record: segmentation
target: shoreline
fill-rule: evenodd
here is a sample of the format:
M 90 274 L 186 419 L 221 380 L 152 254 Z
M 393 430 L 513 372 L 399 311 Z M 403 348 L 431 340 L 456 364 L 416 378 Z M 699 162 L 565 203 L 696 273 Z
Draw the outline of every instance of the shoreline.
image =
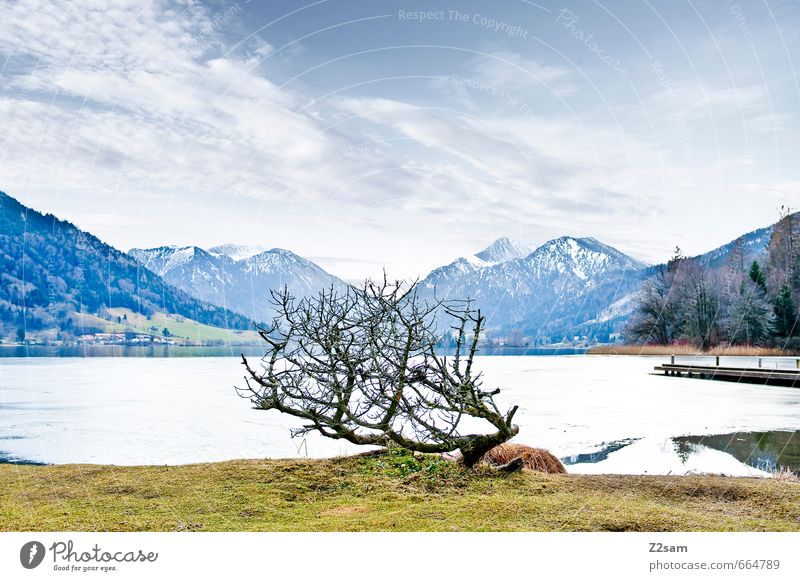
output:
M 508 475 L 487 469 L 467 470 L 452 462 L 400 453 L 389 457 L 354 456 L 319 460 L 245 460 L 174 466 L 26 465 L 0 464 L 1 531 L 528 531 L 800 531 L 800 483 L 781 479 L 688 475 L 683 476 L 553 475 L 527 471 Z
M 190 357 L 216 357 L 237 356 L 243 352 L 248 356 L 264 355 L 260 344 L 244 344 L 216 345 L 90 345 L 84 346 L 24 345 L 0 344 L 0 359 L 91 358 L 155 358 Z M 544 347 L 532 348 L 518 347 L 484 348 L 477 354 L 484 357 L 533 357 L 540 356 L 563 357 L 588 355 L 671 356 L 713 357 L 718 355 L 725 357 L 777 357 L 800 358 L 800 352 L 785 351 L 775 348 L 739 347 L 717 347 L 705 352 L 689 346 L 641 345 L 602 345 L 587 348 L 565 347 Z M 148 353 L 156 350 L 158 354 Z
M 588 349 L 586 355 L 622 355 L 645 356 L 714 356 L 739 357 L 800 357 L 800 352 L 786 351 L 777 348 L 757 347 L 716 347 L 704 352 L 692 346 L 678 345 L 622 345 L 620 346 L 597 346 Z

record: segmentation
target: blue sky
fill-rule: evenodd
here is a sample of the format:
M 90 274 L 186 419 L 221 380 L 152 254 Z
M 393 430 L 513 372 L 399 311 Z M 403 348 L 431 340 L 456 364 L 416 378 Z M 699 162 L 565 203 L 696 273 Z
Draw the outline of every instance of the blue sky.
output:
M 780 204 L 800 205 L 800 83 L 800 3 L 793 1 L 532 2 L 517 0 L 490 2 L 295 2 L 47 1 L 0 1 L 0 163 L 1 189 L 32 206 L 61 215 L 119 248 L 235 242 L 288 248 L 349 279 L 375 274 L 384 267 L 397 276 L 416 276 L 506 235 L 534 245 L 561 235 L 592 236 L 647 262 L 665 259 L 677 243 L 690 253 L 701 252 L 775 220 Z

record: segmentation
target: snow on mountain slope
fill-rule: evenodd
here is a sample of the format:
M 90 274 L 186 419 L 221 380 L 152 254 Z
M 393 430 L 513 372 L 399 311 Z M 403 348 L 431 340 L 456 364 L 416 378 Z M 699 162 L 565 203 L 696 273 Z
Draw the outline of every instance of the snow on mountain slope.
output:
M 186 247 L 163 246 L 151 249 L 131 249 L 128 254 L 145 266 L 160 275 L 168 282 L 195 297 L 215 305 L 224 306 L 238 312 L 242 312 L 228 298 L 228 291 L 237 281 L 229 268 L 235 263 L 227 257 L 219 258 L 200 248 L 192 246 Z
M 207 254 L 206 252 L 199 248 L 192 246 L 183 247 L 169 246 L 163 246 L 158 248 L 146 249 L 141 249 L 135 248 L 130 250 L 128 254 L 149 269 L 162 276 L 168 272 L 196 260 L 196 254 L 202 253 Z
M 607 323 L 622 320 L 626 320 L 635 310 L 641 293 L 637 290 L 623 295 L 617 300 L 612 303 L 598 314 L 596 318 L 587 321 L 583 324 L 589 325 Z
M 474 255 L 480 260 L 491 263 L 496 263 L 523 257 L 533 252 L 534 248 L 526 244 L 515 241 L 505 237 L 501 237 L 495 241 L 482 251 Z
M 525 256 L 531 252 L 533 248 L 505 237 L 496 240 L 483 250 L 473 255 L 459 258 L 447 265 L 438 268 L 431 272 L 422 282 L 423 289 L 431 290 L 436 287 L 456 285 L 466 277 L 484 268 L 490 267 L 502 262 Z
M 564 236 L 547 242 L 535 249 L 507 238 L 500 238 L 475 255 L 463 257 L 432 271 L 421 283 L 422 296 L 456 299 L 471 298 L 487 317 L 487 330 L 500 333 L 521 329 L 528 335 L 554 339 L 621 329 L 636 307 L 636 296 L 644 280 L 653 273 L 653 268 L 595 239 Z M 267 321 L 272 316 L 268 304 L 269 290 L 287 286 L 296 296 L 308 296 L 330 285 L 343 289 L 346 283 L 329 274 L 315 264 L 286 250 L 227 244 L 206 251 L 196 247 L 163 247 L 146 250 L 134 249 L 129 254 L 172 284 L 203 300 L 238 311 L 260 321 Z M 764 256 L 772 229 L 768 227 L 746 234 L 729 243 L 695 258 L 706 267 L 715 270 L 735 260 L 746 264 Z
M 244 294 L 240 300 L 248 310 L 244 312 L 258 312 L 264 315 L 272 313 L 267 303 L 269 298 L 269 290 L 278 290 L 286 286 L 295 297 L 305 297 L 317 294 L 321 290 L 332 287 L 343 291 L 348 284 L 330 274 L 314 263 L 287 250 L 275 248 L 234 263 L 238 268 L 238 279 Z
M 132 249 L 129 254 L 145 266 L 163 276 L 165 280 L 194 296 L 216 305 L 224 306 L 261 322 L 268 322 L 272 316 L 272 310 L 269 304 L 270 290 L 276 290 L 286 287 L 297 297 L 306 297 L 332 285 L 337 288 L 344 288 L 346 284 L 328 273 L 314 263 L 286 250 L 276 248 L 247 256 L 256 247 L 240 247 L 233 244 L 223 247 L 216 247 L 213 253 L 197 247 L 173 247 L 167 246 L 150 249 Z
M 531 255 L 524 259 L 533 273 L 537 276 L 547 277 L 550 273 L 570 274 L 581 280 L 587 281 L 609 270 L 637 270 L 645 267 L 645 264 L 626 255 L 613 248 L 602 243 L 593 238 L 575 238 L 566 236 L 548 242 L 537 249 Z
M 128 255 L 108 245 L 92 234 L 52 215 L 39 212 L 0 191 L 0 260 L 3 264 L 0 287 L 0 331 L 10 333 L 22 324 L 32 331 L 47 333 L 59 329 L 67 331 L 63 339 L 79 334 L 94 334 L 105 326 L 81 318 L 81 324 L 73 327 L 75 314 L 107 316 L 106 308 L 126 308 L 140 314 L 158 312 L 185 317 L 210 326 L 238 329 L 249 328 L 246 318 L 200 301 L 175 287 Z M 186 259 L 183 255 L 174 257 L 178 261 Z
M 739 262 L 747 267 L 755 260 L 762 260 L 766 254 L 773 230 L 773 225 L 747 233 L 728 243 L 695 258 L 700 263 L 707 268 L 717 268 L 731 261 Z
M 209 253 L 218 256 L 226 256 L 236 261 L 247 259 L 266 251 L 270 248 L 256 245 L 242 245 L 229 243 L 208 248 Z

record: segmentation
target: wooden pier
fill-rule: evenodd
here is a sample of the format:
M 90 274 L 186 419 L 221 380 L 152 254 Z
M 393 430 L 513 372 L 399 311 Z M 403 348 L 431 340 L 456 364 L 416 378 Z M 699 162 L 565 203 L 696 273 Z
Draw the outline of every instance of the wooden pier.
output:
M 800 359 L 795 359 L 795 368 L 785 367 L 764 367 L 762 358 L 758 358 L 758 367 L 746 367 L 724 366 L 720 365 L 720 357 L 716 357 L 716 365 L 701 365 L 676 363 L 674 354 L 670 363 L 656 366 L 655 371 L 662 372 L 668 376 L 686 376 L 692 378 L 706 379 L 737 382 L 796 387 L 800 387 Z

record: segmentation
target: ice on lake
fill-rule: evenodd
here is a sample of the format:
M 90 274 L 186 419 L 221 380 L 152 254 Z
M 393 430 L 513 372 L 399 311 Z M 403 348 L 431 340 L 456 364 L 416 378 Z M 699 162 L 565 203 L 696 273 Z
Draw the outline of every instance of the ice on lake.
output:
M 181 464 L 241 458 L 322 457 L 353 453 L 357 447 L 311 435 L 304 440 L 290 439 L 289 430 L 299 422 L 278 413 L 254 410 L 233 389 L 242 383 L 242 366 L 236 358 L 54 358 L 0 359 L 0 460 L 54 463 L 153 464 Z M 754 455 L 732 454 L 724 442 L 747 440 L 745 434 L 780 433 L 787 443 L 777 450 L 796 449 L 800 418 L 800 389 L 699 380 L 653 374 L 652 368 L 665 357 L 557 356 L 480 357 L 476 362 L 484 372 L 485 385 L 501 387 L 500 404 L 520 404 L 516 420 L 522 426 L 518 442 L 548 449 L 566 461 L 570 472 L 653 474 L 708 472 L 741 475 L 764 475 L 776 462 L 754 448 Z

